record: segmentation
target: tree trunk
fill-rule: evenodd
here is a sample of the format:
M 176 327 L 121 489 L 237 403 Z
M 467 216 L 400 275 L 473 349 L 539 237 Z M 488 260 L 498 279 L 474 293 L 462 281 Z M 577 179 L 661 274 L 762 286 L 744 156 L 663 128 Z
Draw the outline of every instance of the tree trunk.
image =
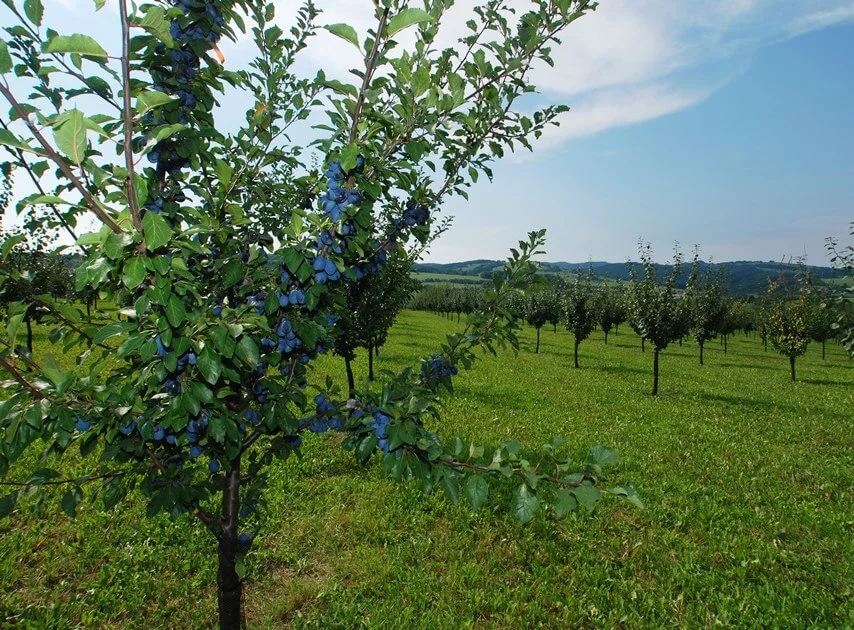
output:
M 460 321 L 460 313 L 458 310 L 457 315 L 457 323 L 461 322 Z
M 355 391 L 354 376 L 351 363 L 351 359 L 345 356 L 345 366 L 347 377 L 349 392 L 349 397 L 353 398 Z M 370 351 L 369 354 L 370 357 Z
M 763 342 L 764 353 L 765 352 L 767 352 L 767 336 L 763 336 L 762 340 Z
M 653 373 L 654 378 L 653 387 L 651 394 L 653 396 L 658 396 L 659 372 L 659 351 L 656 347 L 654 350 Z
M 575 368 L 579 368 L 578 354 L 578 350 L 580 343 L 577 339 L 576 339 L 574 343 L 574 366 Z
M 796 359 L 795 355 L 790 355 L 789 360 L 790 358 L 790 366 L 791 378 L 792 382 L 795 382 L 796 378 L 795 365 L 795 359 Z
M 683 339 L 681 336 L 679 339 L 679 346 L 681 349 L 682 345 Z
M 553 331 L 556 335 L 557 329 L 557 324 L 555 324 L 557 323 L 553 324 Z
M 704 342 L 699 342 L 699 348 L 700 352 L 699 355 L 700 365 L 704 365 L 704 353 L 703 355 L 704 347 Z
M 729 336 L 725 335 L 723 337 L 724 351 L 726 355 L 727 353 L 727 347 L 728 337 Z
M 825 360 L 826 358 L 826 340 L 822 340 L 822 360 Z
M 619 328 L 619 324 L 616 324 L 615 329 L 615 335 L 616 335 L 620 334 L 618 332 Z
M 541 328 L 537 327 L 536 330 L 537 334 L 537 338 L 535 351 L 538 355 L 540 344 L 540 334 Z
M 242 585 L 236 570 L 236 561 L 239 548 L 238 539 L 238 518 L 240 499 L 240 457 L 231 462 L 231 471 L 226 475 L 223 493 L 221 524 L 221 532 L 218 551 L 218 576 L 217 574 L 219 624 L 220 630 L 240 630 L 242 621 Z
M 374 374 L 373 363 L 374 353 L 375 351 L 372 343 L 368 350 L 368 358 L 369 376 L 368 374 L 369 381 L 374 381 Z
M 87 315 L 87 319 L 91 317 L 91 305 L 90 300 L 87 299 L 85 302 Z
M 27 348 L 29 353 L 32 354 L 33 352 L 33 336 L 31 319 L 28 315 L 25 320 L 27 332 Z
M 645 339 L 646 338 L 642 337 L 642 352 L 645 352 Z

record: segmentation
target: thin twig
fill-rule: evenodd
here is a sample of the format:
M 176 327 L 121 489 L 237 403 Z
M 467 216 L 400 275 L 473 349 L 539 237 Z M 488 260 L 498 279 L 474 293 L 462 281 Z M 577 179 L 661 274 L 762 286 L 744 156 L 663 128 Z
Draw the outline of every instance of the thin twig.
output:
M 356 139 L 358 123 L 360 118 L 362 108 L 366 98 L 366 92 L 370 84 L 375 68 L 376 60 L 380 47 L 380 42 L 389 12 L 389 8 L 386 7 L 380 17 L 371 52 L 366 61 L 366 66 L 362 84 L 356 103 L 354 107 L 353 118 L 349 136 L 348 143 L 353 143 Z
M 141 235 L 143 230 L 139 208 L 135 192 L 135 180 L 132 139 L 133 133 L 133 114 L 131 106 L 130 67 L 130 30 L 127 12 L 127 0 L 120 0 L 120 6 L 122 37 L 122 49 L 121 64 L 122 72 L 124 147 L 124 151 L 127 174 L 127 192 L 128 202 L 134 226 Z M 139 246 L 142 251 L 146 248 L 143 240 Z
M 118 234 L 124 233 L 119 225 L 110 218 L 106 211 L 90 193 L 64 160 L 54 149 L 38 129 L 12 93 L 5 82 L 0 82 L 0 92 L 12 106 L 17 115 L 25 122 L 28 128 L 50 158 L 59 168 L 81 195 L 93 213 L 114 232 Z

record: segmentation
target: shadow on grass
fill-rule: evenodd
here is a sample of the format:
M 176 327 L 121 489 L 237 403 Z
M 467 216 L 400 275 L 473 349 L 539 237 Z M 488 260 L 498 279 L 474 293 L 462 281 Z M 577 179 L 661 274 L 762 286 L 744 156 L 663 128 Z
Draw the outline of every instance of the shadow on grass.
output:
M 609 374 L 631 373 L 648 375 L 652 378 L 652 367 L 648 370 L 639 368 L 623 366 L 590 366 L 592 369 L 602 371 Z
M 828 379 L 797 379 L 802 383 L 817 385 L 841 385 L 854 386 L 854 379 L 847 381 L 843 381 Z
M 791 414 L 796 414 L 803 411 L 803 408 L 794 405 L 777 403 L 744 397 L 710 393 L 708 392 L 700 392 L 698 397 L 708 400 L 722 403 L 737 407 L 751 407 L 758 410 L 769 412 L 782 411 Z M 811 409 L 811 412 L 824 417 L 834 418 L 842 422 L 851 422 L 850 416 L 824 409 Z

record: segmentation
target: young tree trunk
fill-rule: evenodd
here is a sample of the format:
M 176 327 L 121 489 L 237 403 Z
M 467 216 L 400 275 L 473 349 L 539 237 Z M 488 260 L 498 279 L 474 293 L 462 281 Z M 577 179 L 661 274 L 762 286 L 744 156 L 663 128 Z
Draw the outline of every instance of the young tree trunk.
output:
M 767 336 L 762 337 L 764 352 L 767 352 Z
M 822 340 L 822 360 L 825 360 L 826 358 L 826 340 Z
M 604 331 L 605 344 L 607 345 L 608 343 L 608 337 L 609 331 L 605 330 L 607 331 Z
M 31 319 L 28 315 L 25 320 L 27 333 L 27 348 L 29 353 L 33 354 L 33 336 Z
M 728 337 L 729 336 L 725 335 L 723 337 L 724 351 L 726 355 L 727 353 L 727 345 Z
M 540 344 L 540 334 L 541 328 L 537 327 L 536 330 L 537 334 L 537 338 L 535 351 L 538 355 Z
M 238 518 L 240 499 L 239 495 L 240 485 L 240 457 L 231 462 L 231 470 L 226 477 L 223 492 L 221 523 L 221 532 L 218 549 L 218 558 L 217 593 L 220 630 L 240 630 L 242 622 L 242 585 L 236 570 L 236 562 L 238 550 Z
M 659 372 L 659 351 L 656 347 L 654 350 L 653 373 L 654 379 L 653 384 L 653 388 L 651 394 L 653 396 L 658 396 Z
M 369 376 L 368 374 L 369 381 L 374 381 L 374 373 L 373 364 L 374 352 L 375 352 L 373 343 L 368 349 L 368 358 Z
M 683 339 L 681 336 L 679 339 L 679 345 L 680 349 L 682 347 L 682 343 Z
M 792 382 L 795 382 L 796 378 L 795 365 L 795 359 L 796 359 L 795 355 L 790 355 L 789 360 L 790 358 L 790 366 L 791 378 Z
M 556 335 L 557 329 L 557 324 L 555 324 L 557 323 L 553 324 L 553 331 Z
M 91 317 L 91 304 L 88 298 L 85 302 L 87 315 L 87 319 Z
M 574 343 L 574 366 L 575 368 L 579 368 L 578 354 L 578 350 L 580 343 L 577 339 L 576 339 Z
M 616 335 L 620 334 L 618 333 L 619 327 L 619 323 L 615 325 L 615 335 Z
M 699 357 L 700 365 L 704 365 L 704 352 L 703 354 L 704 348 L 704 342 L 699 342 L 699 348 L 700 352 L 699 353 Z
M 353 398 L 355 390 L 354 376 L 352 368 L 351 359 L 345 355 L 345 367 L 347 376 L 349 397 Z
M 645 339 L 646 338 L 642 337 L 642 352 L 645 352 Z

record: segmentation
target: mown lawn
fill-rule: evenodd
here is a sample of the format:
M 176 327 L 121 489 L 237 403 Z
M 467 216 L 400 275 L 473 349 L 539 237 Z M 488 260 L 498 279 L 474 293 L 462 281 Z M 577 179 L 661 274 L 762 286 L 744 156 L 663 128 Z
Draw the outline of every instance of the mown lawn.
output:
M 512 521 L 496 491 L 492 509 L 476 512 L 385 479 L 376 464 L 359 470 L 333 436 L 309 436 L 302 461 L 290 460 L 271 470 L 270 507 L 251 555 L 245 602 L 250 626 L 385 627 L 704 627 L 719 624 L 738 627 L 852 627 L 854 617 L 854 364 L 834 345 L 823 362 L 816 344 L 798 364 L 800 382 L 789 383 L 786 360 L 741 334 L 730 341 L 727 355 L 715 340 L 707 346 L 705 366 L 699 367 L 695 345 L 675 346 L 662 355 L 662 396 L 650 398 L 652 354 L 642 354 L 639 341 L 625 325 L 606 347 L 600 332 L 581 345 L 581 370 L 571 369 L 569 334 L 544 329 L 540 355 L 533 354 L 534 330 L 524 330 L 522 352 L 488 357 L 457 379 L 457 396 L 450 399 L 437 429 L 440 435 L 492 443 L 515 436 L 537 449 L 554 434 L 570 438 L 569 451 L 580 459 L 595 443 L 618 447 L 622 460 L 614 478 L 635 485 L 648 504 L 645 512 L 616 501 L 604 501 L 593 516 L 572 516 L 560 521 L 542 514 L 526 527 Z M 209 536 L 195 522 L 144 519 L 144 506 L 128 504 L 107 515 L 86 502 L 76 520 L 68 519 L 50 498 L 39 504 L 25 500 L 11 517 L 0 521 L 0 623 L 11 626 L 211 627 L 215 621 L 215 557 Z M 380 368 L 397 368 L 433 351 L 442 335 L 460 325 L 432 314 L 404 312 L 377 361 Z M 343 379 L 343 365 L 331 356 L 319 364 L 319 370 Z

